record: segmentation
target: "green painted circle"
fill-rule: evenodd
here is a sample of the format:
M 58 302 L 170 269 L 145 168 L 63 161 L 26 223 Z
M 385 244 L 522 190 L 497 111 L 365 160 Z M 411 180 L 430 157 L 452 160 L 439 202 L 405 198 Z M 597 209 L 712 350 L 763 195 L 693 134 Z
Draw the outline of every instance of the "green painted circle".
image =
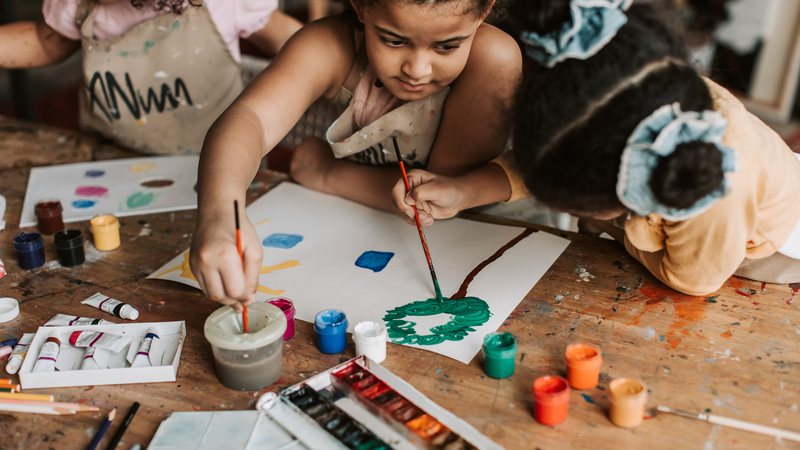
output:
M 391 342 L 401 344 L 434 345 L 447 341 L 458 341 L 462 340 L 477 327 L 486 323 L 491 316 L 491 312 L 487 303 L 478 297 L 466 297 L 462 299 L 454 300 L 445 298 L 441 301 L 435 298 L 417 301 L 396 308 L 387 312 L 383 319 L 386 323 L 388 334 Z M 430 334 L 421 334 L 415 329 L 416 323 L 405 319 L 412 317 L 432 316 L 441 314 L 447 314 L 453 316 L 446 324 L 433 327 L 429 330 Z

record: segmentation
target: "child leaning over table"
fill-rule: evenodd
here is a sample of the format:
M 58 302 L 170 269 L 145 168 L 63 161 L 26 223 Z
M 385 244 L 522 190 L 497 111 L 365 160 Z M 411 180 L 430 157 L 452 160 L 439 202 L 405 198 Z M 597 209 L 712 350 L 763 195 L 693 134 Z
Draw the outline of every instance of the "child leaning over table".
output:
M 581 231 L 597 234 L 607 231 L 655 276 L 676 290 L 697 296 L 717 291 L 731 275 L 775 283 L 800 282 L 800 155 L 794 154 L 775 132 L 746 110 L 730 92 L 700 75 L 686 62 L 683 47 L 649 7 L 620 0 L 518 2 L 512 16 L 525 22 L 521 38 L 528 58 L 524 79 L 516 100 L 514 150 L 515 162 L 505 155 L 493 164 L 453 179 L 414 169 L 409 173 L 415 187 L 407 196 L 401 183 L 394 185 L 393 196 L 397 209 L 413 218 L 412 204 L 418 205 L 424 224 L 452 216 L 462 209 L 532 195 L 554 209 L 580 216 Z
M 300 27 L 300 23 L 277 10 L 278 0 L 43 0 L 43 22 L 18 22 L 0 26 L 0 67 L 9 68 L 41 67 L 61 61 L 80 49 L 83 57 L 83 86 L 80 97 L 81 126 L 97 131 L 123 145 L 144 152 L 162 154 L 200 153 L 206 130 L 242 90 L 239 39 L 246 38 L 267 54 L 274 55 L 288 38 Z

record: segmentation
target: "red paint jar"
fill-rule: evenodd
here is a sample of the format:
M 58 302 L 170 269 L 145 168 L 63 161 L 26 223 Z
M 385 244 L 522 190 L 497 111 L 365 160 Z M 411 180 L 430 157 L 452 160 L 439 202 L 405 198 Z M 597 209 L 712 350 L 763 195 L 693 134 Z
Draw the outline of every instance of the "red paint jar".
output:
M 567 380 L 559 376 L 551 375 L 537 378 L 533 384 L 534 407 L 535 417 L 538 422 L 544 425 L 555 425 L 559 424 L 567 418 L 570 395 L 570 389 Z
M 34 213 L 38 222 L 38 228 L 41 233 L 45 235 L 52 235 L 59 231 L 64 230 L 64 226 L 62 214 L 63 209 L 59 200 L 45 200 L 36 203 Z
M 286 341 L 290 340 L 295 334 L 295 325 L 294 321 L 295 313 L 295 309 L 291 300 L 283 297 L 279 297 L 268 300 L 270 301 L 267 302 L 277 307 L 283 311 L 286 317 L 287 322 L 287 326 L 283 336 L 283 340 Z

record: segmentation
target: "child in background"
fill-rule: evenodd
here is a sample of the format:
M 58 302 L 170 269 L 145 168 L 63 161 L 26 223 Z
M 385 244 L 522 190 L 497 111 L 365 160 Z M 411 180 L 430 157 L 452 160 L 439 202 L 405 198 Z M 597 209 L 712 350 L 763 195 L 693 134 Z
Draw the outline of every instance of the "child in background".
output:
M 277 0 L 208 0 L 204 1 L 170 0 L 44 0 L 42 22 L 19 22 L 0 26 L 0 68 L 28 68 L 49 65 L 65 59 L 80 48 L 83 56 L 83 88 L 81 92 L 81 126 L 101 133 L 130 148 L 150 153 L 169 154 L 199 153 L 207 129 L 241 91 L 239 38 L 246 38 L 269 55 L 274 55 L 282 45 L 300 26 L 299 22 L 277 11 Z
M 310 138 L 295 150 L 290 173 L 303 186 L 385 210 L 392 210 L 390 189 L 400 177 L 394 146 L 396 141 L 403 159 L 409 165 L 425 167 L 438 174 L 459 175 L 484 164 L 496 156 L 507 139 L 508 129 L 505 119 L 521 72 L 521 53 L 513 38 L 484 22 L 494 5 L 494 0 L 352 0 L 353 10 L 310 23 L 294 36 L 271 65 L 259 76 L 215 123 L 206 137 L 199 170 L 199 216 L 191 251 L 191 267 L 201 287 L 211 299 L 237 307 L 254 299 L 262 257 L 261 246 L 251 222 L 244 220 L 242 227 L 245 269 L 243 274 L 233 235 L 232 201 L 243 204 L 245 193 L 262 157 L 282 139 L 309 105 L 322 96 L 346 108 L 327 132 L 327 142 Z
M 411 218 L 411 203 L 425 211 L 424 223 L 451 216 L 464 208 L 525 196 L 527 187 L 539 202 L 581 217 L 581 230 L 597 234 L 606 232 L 625 245 L 626 249 L 660 280 L 676 290 L 697 296 L 717 291 L 731 275 L 775 283 L 800 282 L 800 162 L 778 135 L 747 111 L 729 91 L 698 75 L 685 61 L 683 48 L 647 5 L 634 5 L 626 12 L 629 1 L 559 0 L 519 3 L 513 17 L 524 20 L 526 29 L 521 35 L 529 63 L 518 95 L 515 119 L 514 165 L 507 157 L 455 180 L 415 170 L 410 174 L 416 188 L 407 196 L 398 183 L 392 192 L 397 208 Z

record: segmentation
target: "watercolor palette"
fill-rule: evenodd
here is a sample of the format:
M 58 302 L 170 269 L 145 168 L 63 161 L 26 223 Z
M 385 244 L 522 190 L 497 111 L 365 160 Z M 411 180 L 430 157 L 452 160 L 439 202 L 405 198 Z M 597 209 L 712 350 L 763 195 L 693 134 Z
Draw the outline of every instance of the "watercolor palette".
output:
M 35 226 L 37 222 L 34 212 L 35 204 L 40 201 L 58 199 L 63 207 L 63 219 L 65 223 L 87 220 L 99 214 L 114 214 L 118 216 L 127 216 L 197 208 L 195 188 L 199 158 L 195 156 L 170 156 L 127 159 L 37 167 L 31 170 L 20 222 L 20 227 Z

